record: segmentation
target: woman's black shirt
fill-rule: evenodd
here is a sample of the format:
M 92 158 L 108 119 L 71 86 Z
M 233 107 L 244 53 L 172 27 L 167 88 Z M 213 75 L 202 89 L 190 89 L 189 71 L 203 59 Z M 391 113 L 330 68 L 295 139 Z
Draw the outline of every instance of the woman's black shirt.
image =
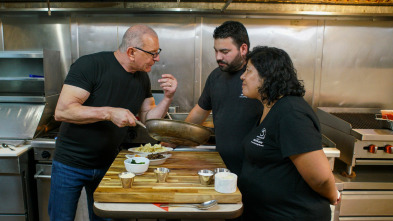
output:
M 310 220 L 317 221 L 330 220 L 330 206 L 329 201 L 311 189 L 301 176 L 292 162 L 289 158 L 290 156 L 322 149 L 321 136 L 319 122 L 312 109 L 302 97 L 287 96 L 278 100 L 260 125 L 256 125 L 252 131 L 245 137 L 244 144 L 245 158 L 239 182 L 239 186 L 243 196 L 244 208 L 245 208 L 243 216 L 245 220 L 296 220 L 303 221 Z

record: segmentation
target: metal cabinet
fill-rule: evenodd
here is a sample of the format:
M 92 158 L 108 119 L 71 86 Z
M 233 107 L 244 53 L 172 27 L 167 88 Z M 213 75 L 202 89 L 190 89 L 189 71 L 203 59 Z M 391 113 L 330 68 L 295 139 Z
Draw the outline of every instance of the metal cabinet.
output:
M 37 182 L 38 204 L 39 217 L 39 221 L 49 221 L 50 219 L 48 213 L 48 204 L 50 193 L 51 174 L 52 168 L 52 164 L 44 164 L 38 163 L 40 164 L 36 164 L 36 174 L 34 177 Z M 87 203 L 87 199 L 85 189 L 83 189 L 79 200 L 75 217 L 74 221 L 83 221 L 89 219 L 88 214 Z
M 336 166 L 334 175 L 335 175 L 336 182 L 341 182 L 343 185 L 342 196 L 340 206 L 339 220 L 354 220 L 358 221 L 365 220 L 388 220 L 393 221 L 393 210 L 390 208 L 393 203 L 393 174 L 392 172 L 393 166 L 388 165 L 384 166 L 380 165 L 360 165 L 356 166 L 356 176 L 352 177 L 343 176 L 343 173 L 339 171 L 345 171 L 346 167 L 345 163 L 339 160 Z
M 36 198 L 35 193 L 35 187 L 32 181 L 33 177 L 32 178 L 33 173 L 29 167 L 32 167 L 32 163 L 29 156 L 33 151 L 28 151 L 18 156 L 12 157 L 0 157 L 0 220 L 4 221 L 29 220 L 36 220 L 36 209 L 34 199 Z
M 384 191 L 380 190 L 378 191 L 343 191 L 341 206 L 340 211 L 340 219 L 347 219 L 355 217 L 366 217 L 370 220 L 380 220 L 378 217 L 384 216 L 384 220 L 393 220 L 393 210 L 390 208 L 393 203 L 393 191 Z

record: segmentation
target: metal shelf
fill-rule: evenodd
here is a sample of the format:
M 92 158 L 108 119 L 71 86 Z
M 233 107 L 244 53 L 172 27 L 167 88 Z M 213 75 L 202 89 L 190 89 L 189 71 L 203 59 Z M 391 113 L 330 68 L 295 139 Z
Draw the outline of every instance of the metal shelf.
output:
M 43 51 L 0 51 L 0 58 L 43 58 Z
M 46 98 L 42 96 L 0 96 L 0 102 L 11 103 L 44 103 L 46 102 Z
M 40 78 L 42 77 L 0 77 L 0 81 L 44 81 L 44 77 Z

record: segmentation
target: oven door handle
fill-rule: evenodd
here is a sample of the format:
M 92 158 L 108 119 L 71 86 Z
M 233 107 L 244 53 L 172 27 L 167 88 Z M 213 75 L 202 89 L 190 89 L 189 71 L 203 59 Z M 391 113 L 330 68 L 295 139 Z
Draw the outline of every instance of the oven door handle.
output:
M 42 170 L 37 171 L 37 172 L 34 176 L 35 179 L 51 179 L 51 175 L 40 175 L 45 171 L 41 169 Z

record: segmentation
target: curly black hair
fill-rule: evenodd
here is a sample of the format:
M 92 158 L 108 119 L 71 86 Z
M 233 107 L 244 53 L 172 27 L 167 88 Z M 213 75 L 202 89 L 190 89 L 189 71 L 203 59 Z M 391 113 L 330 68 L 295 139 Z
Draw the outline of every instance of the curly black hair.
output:
M 258 72 L 259 76 L 265 81 L 258 91 L 261 94 L 262 102 L 267 101 L 267 106 L 273 103 L 283 96 L 290 95 L 303 97 L 305 93 L 304 85 L 302 80 L 298 80 L 297 73 L 289 56 L 284 50 L 273 47 L 261 46 L 256 46 L 247 56 L 247 61 L 252 63 Z
M 239 22 L 235 21 L 226 21 L 221 25 L 217 27 L 214 31 L 213 36 L 214 39 L 222 39 L 230 37 L 234 40 L 235 45 L 239 48 L 244 43 L 246 44 L 248 49 L 250 46 L 249 37 L 247 31 L 247 30 L 243 24 Z

